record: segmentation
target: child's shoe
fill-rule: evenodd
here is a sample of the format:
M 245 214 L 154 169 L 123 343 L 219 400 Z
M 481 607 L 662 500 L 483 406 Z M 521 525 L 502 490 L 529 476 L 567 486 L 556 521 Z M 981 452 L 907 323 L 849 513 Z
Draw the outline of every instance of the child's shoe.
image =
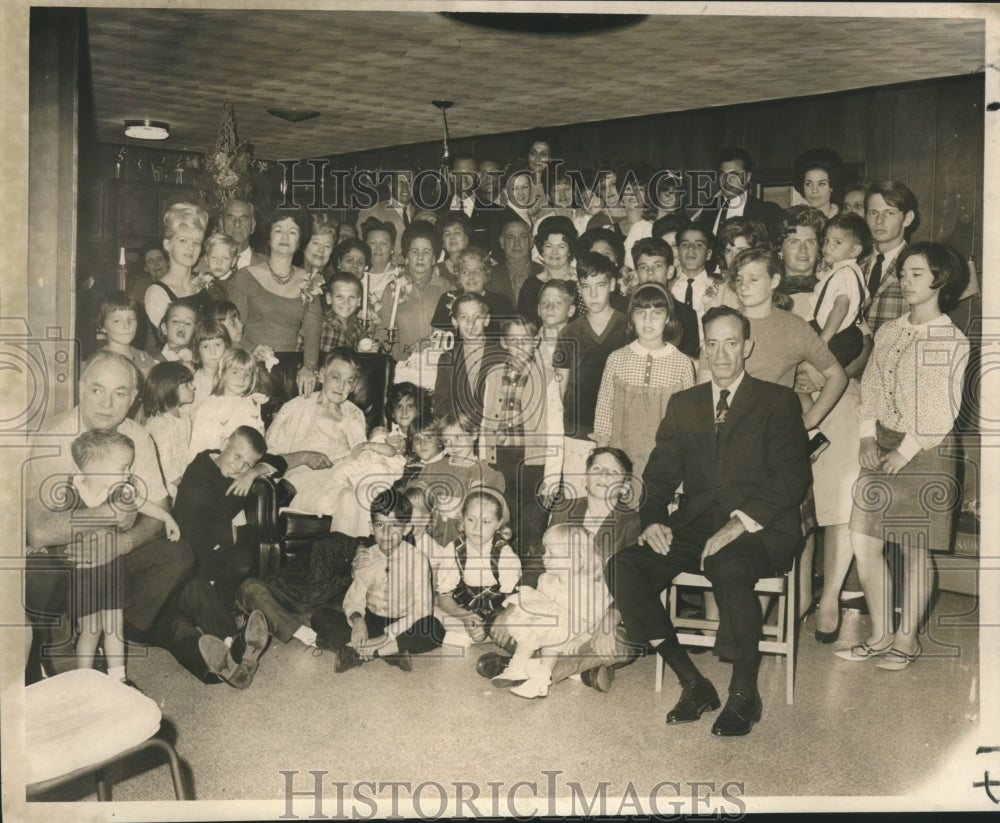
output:
M 547 670 L 544 677 L 538 676 L 530 678 L 521 684 L 515 687 L 510 689 L 510 693 L 526 699 L 532 699 L 547 696 L 550 683 L 550 676 Z
M 512 659 L 505 669 L 490 680 L 494 686 L 500 688 L 505 688 L 520 684 L 532 678 L 535 674 L 528 665 Z

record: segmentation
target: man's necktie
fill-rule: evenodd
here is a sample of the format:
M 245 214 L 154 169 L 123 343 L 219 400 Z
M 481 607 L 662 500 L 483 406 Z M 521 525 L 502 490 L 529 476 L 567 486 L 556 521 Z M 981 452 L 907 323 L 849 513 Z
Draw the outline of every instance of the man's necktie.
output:
M 687 278 L 687 284 L 685 294 L 684 302 L 688 305 L 693 307 L 693 278 Z
M 402 211 L 402 220 L 405 228 L 410 225 L 410 219 L 408 209 L 408 207 L 404 207 Z
M 728 389 L 721 389 L 719 399 L 715 411 L 715 427 L 717 435 L 720 431 L 722 426 L 725 422 L 729 408 L 728 397 L 730 393 Z
M 719 215 L 717 230 L 723 225 L 728 218 L 728 201 L 725 201 L 722 206 Z
M 884 258 L 884 254 L 878 254 L 869 276 L 868 290 L 870 296 L 874 296 L 880 284 L 882 278 Z

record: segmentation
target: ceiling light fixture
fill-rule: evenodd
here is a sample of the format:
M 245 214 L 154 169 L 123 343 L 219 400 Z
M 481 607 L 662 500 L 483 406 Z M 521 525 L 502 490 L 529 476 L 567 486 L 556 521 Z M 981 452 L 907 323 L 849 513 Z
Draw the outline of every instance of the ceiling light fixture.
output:
M 443 146 L 442 165 L 446 164 L 450 157 L 448 141 L 449 139 L 449 133 L 446 114 L 447 109 L 454 105 L 453 101 L 445 100 L 432 100 L 431 103 L 441 111 L 443 120 Z
M 168 139 L 170 135 L 170 127 L 169 123 L 145 119 L 124 120 L 124 132 L 126 137 L 149 140 L 161 140 Z
M 293 108 L 270 108 L 266 111 L 271 115 L 283 119 L 290 122 L 296 123 L 311 119 L 320 116 L 320 112 L 312 110 Z

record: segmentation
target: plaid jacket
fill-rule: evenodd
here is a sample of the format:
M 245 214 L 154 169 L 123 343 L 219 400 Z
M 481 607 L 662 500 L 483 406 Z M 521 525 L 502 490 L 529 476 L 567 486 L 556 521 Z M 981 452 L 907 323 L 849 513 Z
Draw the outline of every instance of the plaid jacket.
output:
M 908 307 L 901 290 L 898 278 L 898 265 L 900 257 L 905 249 L 905 245 L 883 271 L 880 284 L 874 293 L 864 313 L 864 317 L 873 335 L 885 323 L 898 318 L 907 312 Z M 863 267 L 866 282 L 878 256 L 874 254 L 865 263 Z

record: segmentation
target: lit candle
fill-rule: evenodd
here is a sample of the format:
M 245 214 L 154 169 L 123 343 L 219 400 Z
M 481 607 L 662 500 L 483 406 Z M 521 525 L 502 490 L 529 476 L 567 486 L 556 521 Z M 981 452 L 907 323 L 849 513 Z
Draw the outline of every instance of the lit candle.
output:
M 389 324 L 389 328 L 396 328 L 396 319 L 401 287 L 401 278 L 396 278 L 396 286 Z
M 362 317 L 364 321 L 367 321 L 368 315 L 368 302 L 369 280 L 369 272 L 365 271 L 363 279 L 363 296 Z
M 126 287 L 126 259 L 125 248 L 121 246 L 118 267 L 118 291 L 124 291 Z

